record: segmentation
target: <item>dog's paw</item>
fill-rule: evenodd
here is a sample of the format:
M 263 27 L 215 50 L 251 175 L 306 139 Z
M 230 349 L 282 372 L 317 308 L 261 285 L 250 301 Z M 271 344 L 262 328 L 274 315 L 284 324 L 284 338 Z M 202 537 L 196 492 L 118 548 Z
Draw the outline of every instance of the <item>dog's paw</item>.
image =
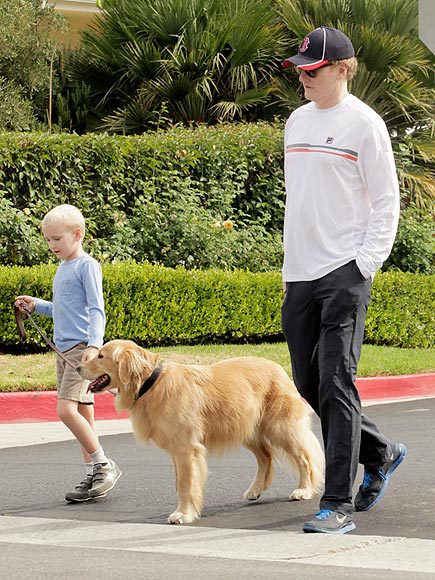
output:
M 173 524 L 179 524 L 177 525 L 192 523 L 196 518 L 191 514 L 178 511 L 174 511 L 168 518 L 168 523 Z
M 257 500 L 260 497 L 261 493 L 262 492 L 257 492 L 254 490 L 249 489 L 244 493 L 244 497 L 246 500 L 253 501 Z
M 307 500 L 312 498 L 314 494 L 312 490 L 311 489 L 303 488 L 298 488 L 293 491 L 289 496 L 289 500 L 292 501 Z

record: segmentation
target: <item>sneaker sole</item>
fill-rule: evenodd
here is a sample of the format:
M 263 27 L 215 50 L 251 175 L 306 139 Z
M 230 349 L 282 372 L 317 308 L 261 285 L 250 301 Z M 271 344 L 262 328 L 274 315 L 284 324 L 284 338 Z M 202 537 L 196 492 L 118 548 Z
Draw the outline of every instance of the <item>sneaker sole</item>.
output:
M 386 491 L 388 484 L 390 478 L 393 473 L 402 462 L 406 455 L 407 450 L 405 444 L 399 444 L 401 451 L 400 455 L 398 457 L 395 462 L 391 465 L 389 469 L 385 475 L 385 480 L 382 489 L 376 499 L 370 504 L 366 507 L 358 509 L 359 508 L 355 507 L 355 511 L 361 512 L 363 511 L 367 511 L 373 507 L 377 503 L 381 500 Z
M 336 535 L 340 535 L 345 534 L 357 528 L 354 522 L 351 522 L 344 526 L 338 530 L 331 530 L 323 529 L 305 524 L 303 527 L 303 531 L 306 533 L 320 533 Z
M 122 471 L 120 471 L 116 479 L 113 481 L 111 486 L 107 489 L 106 489 L 102 492 L 93 494 L 91 489 L 90 493 L 90 499 L 94 499 L 98 498 L 103 497 L 110 491 L 111 491 L 118 481 L 122 474 Z
M 106 496 L 106 492 L 103 493 L 103 494 L 93 497 L 90 496 L 86 498 L 82 499 L 70 499 L 66 497 L 65 498 L 66 501 L 70 503 L 84 503 L 93 499 L 103 498 Z

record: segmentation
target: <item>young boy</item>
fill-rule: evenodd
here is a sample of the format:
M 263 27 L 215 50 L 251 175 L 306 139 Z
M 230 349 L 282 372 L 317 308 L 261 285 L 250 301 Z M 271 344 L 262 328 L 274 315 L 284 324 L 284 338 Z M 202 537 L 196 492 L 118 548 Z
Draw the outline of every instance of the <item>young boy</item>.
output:
M 76 207 L 66 204 L 53 208 L 42 220 L 42 232 L 52 252 L 62 261 L 57 270 L 53 282 L 53 297 L 52 302 L 25 295 L 17 296 L 15 305 L 22 310 L 25 306 L 30 311 L 52 317 L 54 324 L 54 343 L 74 366 L 94 358 L 103 343 L 105 320 L 101 267 L 93 258 L 83 251 L 82 244 L 85 232 L 85 219 Z M 94 498 L 103 497 L 113 488 L 122 473 L 116 464 L 106 456 L 96 433 L 94 418 L 93 395 L 87 392 L 89 381 L 84 380 L 57 355 L 57 388 L 58 392 L 57 415 L 73 434 L 81 445 L 87 476 L 74 490 L 66 494 L 65 499 L 71 502 L 84 502 Z

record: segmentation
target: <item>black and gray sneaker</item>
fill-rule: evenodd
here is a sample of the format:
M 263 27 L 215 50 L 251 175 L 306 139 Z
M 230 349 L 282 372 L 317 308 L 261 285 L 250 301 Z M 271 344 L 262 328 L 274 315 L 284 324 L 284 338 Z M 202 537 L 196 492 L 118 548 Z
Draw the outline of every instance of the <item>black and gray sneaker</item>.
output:
M 65 500 L 71 502 L 84 502 L 90 500 L 91 498 L 89 493 L 92 486 L 92 475 L 87 475 L 85 479 L 81 483 L 76 486 L 74 490 L 70 492 L 65 495 Z
M 115 485 L 122 473 L 116 463 L 109 459 L 107 463 L 103 464 L 95 464 L 94 467 L 92 481 L 92 487 L 89 493 L 91 498 L 95 498 L 100 497 L 110 491 Z
M 350 517 L 337 511 L 327 509 L 323 509 L 317 513 L 314 518 L 303 525 L 303 531 L 307 533 L 343 534 L 351 531 L 356 528 L 355 524 Z
M 367 511 L 381 500 L 387 488 L 389 479 L 392 474 L 404 459 L 407 450 L 404 444 L 395 444 L 388 460 L 378 469 L 373 471 L 365 470 L 363 481 L 358 490 L 354 503 L 356 511 Z

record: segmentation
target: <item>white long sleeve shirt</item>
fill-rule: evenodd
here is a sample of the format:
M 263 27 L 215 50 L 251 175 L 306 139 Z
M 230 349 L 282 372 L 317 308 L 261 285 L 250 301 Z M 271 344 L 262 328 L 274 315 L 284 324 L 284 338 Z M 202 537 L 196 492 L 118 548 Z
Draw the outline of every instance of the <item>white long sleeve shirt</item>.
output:
M 390 138 L 384 122 L 377 113 L 353 95 L 349 95 L 333 108 L 320 109 L 312 102 L 295 110 L 288 119 L 285 130 L 285 172 L 286 202 L 284 229 L 284 253 L 283 282 L 316 280 L 355 258 L 363 277 L 373 276 L 390 253 L 396 233 L 400 206 L 399 189 Z

